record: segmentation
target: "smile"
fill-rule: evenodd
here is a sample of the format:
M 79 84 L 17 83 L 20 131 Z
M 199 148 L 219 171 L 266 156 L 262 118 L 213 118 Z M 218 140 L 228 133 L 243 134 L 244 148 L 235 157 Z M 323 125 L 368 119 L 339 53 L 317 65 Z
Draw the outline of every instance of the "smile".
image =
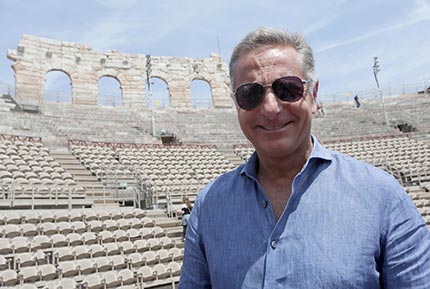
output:
M 287 123 L 284 124 L 276 126 L 260 126 L 264 129 L 269 131 L 273 131 L 281 129 L 287 126 L 289 124 Z

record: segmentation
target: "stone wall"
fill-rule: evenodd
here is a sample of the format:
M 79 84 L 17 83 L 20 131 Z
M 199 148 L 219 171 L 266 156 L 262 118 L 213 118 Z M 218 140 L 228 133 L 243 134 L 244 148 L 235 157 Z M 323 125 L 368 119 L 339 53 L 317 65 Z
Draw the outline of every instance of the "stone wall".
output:
M 45 96 L 45 75 L 51 71 L 62 71 L 70 77 L 72 90 L 72 102 L 76 104 L 97 105 L 98 91 L 98 80 L 104 76 L 115 77 L 120 83 L 124 107 L 131 107 L 146 106 L 145 95 L 148 62 L 147 55 L 139 54 L 127 54 L 116 51 L 99 52 L 86 45 L 43 38 L 30 35 L 23 35 L 16 50 L 8 50 L 8 58 L 15 62 L 12 66 L 15 72 L 16 86 L 16 100 L 22 104 L 39 106 L 43 104 Z M 202 59 L 150 56 L 150 76 L 160 78 L 166 82 L 170 96 L 170 106 L 176 108 L 192 107 L 190 88 L 191 81 L 196 79 L 206 81 L 210 84 L 213 107 L 232 107 L 233 104 L 229 96 L 229 82 L 227 65 L 217 54 L 211 54 L 209 58 Z

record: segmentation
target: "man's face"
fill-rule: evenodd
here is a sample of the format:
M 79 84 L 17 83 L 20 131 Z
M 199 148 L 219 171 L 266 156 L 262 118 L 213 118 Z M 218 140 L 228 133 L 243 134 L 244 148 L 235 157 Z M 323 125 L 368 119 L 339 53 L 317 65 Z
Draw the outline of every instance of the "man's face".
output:
M 317 84 L 315 86 L 315 93 L 309 93 L 307 85 L 305 83 L 305 93 L 303 98 L 293 103 L 283 102 L 274 94 L 272 88 L 266 88 L 264 101 L 257 107 L 251 110 L 244 110 L 237 106 L 239 123 L 243 132 L 256 149 L 260 157 L 279 157 L 294 156 L 301 157 L 312 149 L 312 145 L 310 136 L 312 115 L 317 110 L 315 105 Z M 287 46 L 278 46 L 276 47 L 264 47 L 248 52 L 239 59 L 233 79 L 234 83 L 234 90 L 244 83 L 258 82 L 264 85 L 270 84 L 278 78 L 286 76 L 296 76 L 304 80 L 304 75 L 298 59 L 297 51 Z

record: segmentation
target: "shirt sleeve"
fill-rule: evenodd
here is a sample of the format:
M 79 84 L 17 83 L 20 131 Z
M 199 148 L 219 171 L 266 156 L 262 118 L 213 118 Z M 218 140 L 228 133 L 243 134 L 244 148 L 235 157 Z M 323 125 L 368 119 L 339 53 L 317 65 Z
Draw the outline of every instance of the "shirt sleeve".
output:
M 430 289 L 430 234 L 421 216 L 412 201 L 403 190 L 388 206 L 385 233 L 385 245 L 383 253 L 384 257 L 382 271 L 382 277 L 383 288 L 390 289 L 404 289 L 408 288 L 421 289 Z
M 206 257 L 204 253 L 204 248 L 199 233 L 199 222 L 200 208 L 201 202 L 200 204 L 197 199 L 195 206 L 194 206 L 190 216 L 186 234 L 186 239 L 184 245 L 184 254 L 180 280 L 178 289 L 208 289 L 212 288 L 211 285 Z

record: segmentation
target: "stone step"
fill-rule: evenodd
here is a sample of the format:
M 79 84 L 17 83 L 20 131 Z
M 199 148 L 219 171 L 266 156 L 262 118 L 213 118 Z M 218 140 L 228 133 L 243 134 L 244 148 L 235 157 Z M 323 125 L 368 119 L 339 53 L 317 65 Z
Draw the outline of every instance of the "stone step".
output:
M 58 162 L 60 162 L 65 165 L 81 165 L 80 161 L 76 159 L 68 159 L 68 158 L 66 159 L 58 158 Z M 83 167 L 85 168 L 84 165 Z
M 167 216 L 166 211 L 163 209 L 149 209 L 147 210 L 146 211 L 146 216 L 150 217 L 151 218 L 166 218 Z
M 115 200 L 110 198 L 111 196 L 109 192 L 105 192 L 104 189 L 103 183 L 88 170 L 72 155 L 70 151 L 57 149 L 59 150 L 54 150 L 51 154 L 62 166 L 66 171 L 73 175 L 74 178 L 78 185 L 85 188 L 87 197 L 94 200 L 95 203 L 115 203 Z
M 173 227 L 169 227 L 164 229 L 166 232 L 167 236 L 171 238 L 182 237 L 183 233 L 183 229 L 182 226 L 177 226 Z
M 97 202 L 95 201 L 93 205 L 93 208 L 98 209 L 103 209 L 118 208 L 119 206 L 120 205 L 116 202 L 107 202 L 105 203 L 97 201 Z
M 76 159 L 74 155 L 65 147 L 54 147 L 50 149 L 50 154 L 60 159 Z
M 155 219 L 155 221 L 156 225 L 163 228 L 167 228 L 176 227 L 180 225 L 181 224 L 180 220 L 179 220 L 175 218 L 165 218 L 161 219 Z
M 89 183 L 87 184 L 97 183 L 101 184 L 103 186 L 102 182 L 100 182 L 98 178 L 94 176 L 90 175 L 86 175 L 82 173 L 83 174 L 75 174 L 71 172 L 70 172 L 75 178 L 76 179 L 83 183 Z

